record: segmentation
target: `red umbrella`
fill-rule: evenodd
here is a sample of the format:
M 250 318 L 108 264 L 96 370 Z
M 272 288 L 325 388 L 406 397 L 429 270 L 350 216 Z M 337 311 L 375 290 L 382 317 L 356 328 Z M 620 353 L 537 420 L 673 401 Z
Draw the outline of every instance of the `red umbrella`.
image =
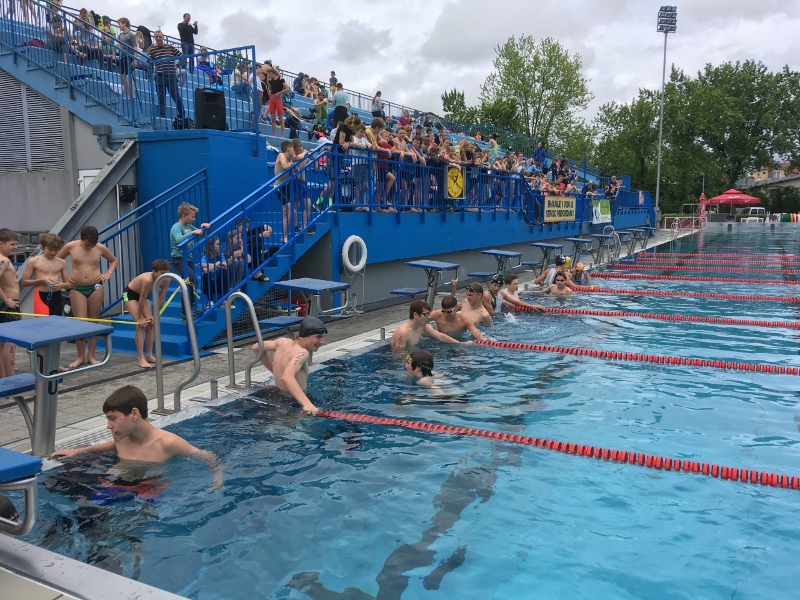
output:
M 722 194 L 707 201 L 708 204 L 717 205 L 755 206 L 760 204 L 760 199 L 756 197 L 750 196 L 734 189 L 730 189 Z

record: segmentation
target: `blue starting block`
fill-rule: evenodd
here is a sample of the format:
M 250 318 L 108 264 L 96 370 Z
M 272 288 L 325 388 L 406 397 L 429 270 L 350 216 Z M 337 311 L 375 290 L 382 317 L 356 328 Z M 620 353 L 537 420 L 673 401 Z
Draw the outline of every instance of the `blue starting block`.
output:
M 21 373 L 10 377 L 0 378 L 0 398 L 11 397 L 21 410 L 24 419 L 31 439 L 33 439 L 33 422 L 31 413 L 22 395 L 35 390 L 35 378 L 33 374 L 29 373 Z
M 24 491 L 24 519 L 18 523 L 0 518 L 0 532 L 16 536 L 21 536 L 30 532 L 38 516 L 38 487 L 37 476 L 42 470 L 42 459 L 4 448 L 0 448 L 0 491 L 13 491 L 20 490 Z
M 290 328 L 293 326 L 298 325 L 303 321 L 305 317 L 284 315 L 285 316 L 278 316 L 258 321 L 258 325 L 263 329 L 278 329 L 285 328 L 291 337 L 296 338 Z
M 346 291 L 350 288 L 350 284 L 341 282 L 322 280 L 311 278 L 297 278 L 299 279 L 286 280 L 273 283 L 274 288 L 300 292 L 303 296 L 306 302 L 307 308 L 307 315 L 311 317 L 318 317 L 320 313 L 328 314 L 342 309 L 346 307 L 346 301 L 342 305 L 329 310 L 322 311 L 320 307 L 320 296 L 322 292 L 327 291 L 344 293 L 346 299 Z
M 482 251 L 481 254 L 492 256 L 496 259 L 497 265 L 497 270 L 495 274 L 504 274 L 506 267 L 506 263 L 509 263 L 509 265 L 512 269 L 521 265 L 522 252 L 491 249 Z M 510 264 L 515 258 L 517 261 L 517 265 L 510 265 Z
M 429 306 L 433 307 L 437 284 L 437 280 L 441 275 L 442 272 L 449 270 L 458 270 L 460 264 L 428 260 L 406 261 L 406 266 L 423 269 L 426 274 L 428 282 L 426 300 Z
M 389 291 L 391 295 L 405 296 L 409 296 L 415 299 L 419 295 L 427 293 L 427 288 L 418 288 L 405 287 Z
M 531 243 L 530 246 L 541 249 L 542 255 L 542 260 L 538 263 L 533 261 L 520 263 L 525 266 L 539 267 L 539 276 L 543 273 L 546 267 L 549 263 L 551 254 L 555 255 L 563 253 L 563 244 L 555 244 L 538 242 L 536 243 Z

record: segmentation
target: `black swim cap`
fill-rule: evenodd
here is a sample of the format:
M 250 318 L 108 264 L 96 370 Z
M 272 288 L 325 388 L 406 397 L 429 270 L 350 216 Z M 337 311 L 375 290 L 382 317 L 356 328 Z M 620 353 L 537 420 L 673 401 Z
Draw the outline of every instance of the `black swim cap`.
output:
M 327 330 L 321 320 L 315 317 L 306 317 L 301 323 L 299 329 L 299 337 L 306 337 L 315 335 L 328 334 Z
M 555 258 L 555 264 L 558 266 L 562 266 L 566 264 L 566 258 L 562 255 L 557 255 Z
M 491 282 L 492 284 L 496 284 L 501 286 L 504 285 L 504 278 L 502 275 L 498 274 L 492 278 Z

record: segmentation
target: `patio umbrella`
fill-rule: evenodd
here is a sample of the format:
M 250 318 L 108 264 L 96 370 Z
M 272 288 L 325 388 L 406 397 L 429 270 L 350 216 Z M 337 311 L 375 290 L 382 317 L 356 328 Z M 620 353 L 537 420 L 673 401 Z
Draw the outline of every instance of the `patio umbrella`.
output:
M 708 200 L 707 203 L 713 205 L 754 206 L 760 204 L 760 199 L 743 193 L 738 190 L 730 189 L 722 194 Z

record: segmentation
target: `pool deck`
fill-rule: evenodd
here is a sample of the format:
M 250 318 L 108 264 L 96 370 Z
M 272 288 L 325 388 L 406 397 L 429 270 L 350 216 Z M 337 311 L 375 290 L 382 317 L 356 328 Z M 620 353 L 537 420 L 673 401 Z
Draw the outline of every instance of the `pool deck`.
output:
M 77 596 L 91 600 L 120 599 L 177 599 L 175 595 L 118 576 L 29 545 L 16 539 L 0 535 L 0 587 L 11 598 L 30 600 L 76 600 Z M 106 420 L 100 409 L 105 398 L 121 385 L 130 384 L 140 387 L 149 399 L 150 411 L 157 407 L 155 369 L 144 370 L 137 366 L 133 355 L 116 353 L 102 372 L 77 375 L 65 380 L 60 389 L 55 447 L 62 448 L 93 444 L 111 439 L 105 428 Z M 388 340 L 394 328 L 407 318 L 409 301 L 327 323 L 328 333 L 325 345 L 313 357 L 318 366 L 326 360 L 373 347 L 380 340 L 383 332 Z M 228 390 L 228 351 L 224 346 L 201 358 L 200 374 L 192 386 L 184 390 L 181 399 L 182 411 L 188 416 L 211 400 L 211 380 L 218 380 L 220 398 L 238 395 L 236 390 Z M 0 401 L 0 445 L 22 452 L 30 452 L 27 428 L 16 404 L 10 398 Z M 165 406 L 172 407 L 172 391 L 191 371 L 191 360 L 164 363 Z M 249 349 L 252 339 L 238 343 L 234 350 L 239 370 L 253 357 Z M 252 384 L 259 385 L 271 378 L 271 374 L 259 364 L 252 372 Z M 649 241 L 648 248 L 670 241 L 673 232 L 660 229 Z M 62 346 L 61 364 L 67 364 L 75 358 L 75 348 L 68 343 Z M 17 371 L 28 371 L 29 367 L 25 353 L 17 351 Z M 532 281 L 536 275 L 531 271 L 517 271 L 521 285 Z M 237 371 L 236 378 L 240 386 L 244 379 L 244 371 Z M 592 268 L 592 262 L 583 258 L 587 268 Z M 687 231 L 679 237 L 692 235 Z M 92 581 L 87 589 L 85 581 Z

